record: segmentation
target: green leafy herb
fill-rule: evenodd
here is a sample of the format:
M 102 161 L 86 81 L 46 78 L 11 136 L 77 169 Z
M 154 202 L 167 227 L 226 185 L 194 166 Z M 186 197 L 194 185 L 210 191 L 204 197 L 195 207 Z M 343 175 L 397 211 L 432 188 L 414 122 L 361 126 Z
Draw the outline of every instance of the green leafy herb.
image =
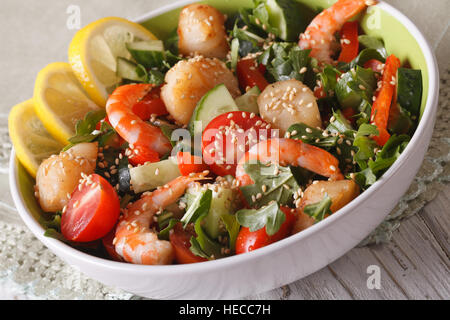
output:
M 371 101 L 374 91 L 376 88 L 377 82 L 374 73 L 371 69 L 367 69 L 357 66 L 356 69 L 352 69 L 341 76 L 337 82 L 335 91 L 338 102 L 344 108 L 351 108 L 356 109 L 361 105 L 362 100 Z
M 274 164 L 268 166 L 259 162 L 255 163 L 244 163 L 244 169 L 245 171 L 255 183 L 251 185 L 240 187 L 243 195 L 247 202 L 253 207 L 257 208 L 267 204 L 273 200 L 281 205 L 287 205 L 291 203 L 293 198 L 293 194 L 297 191 L 299 187 L 289 167 L 284 167 Z
M 272 235 L 276 233 L 279 229 L 286 218 L 284 214 L 280 209 L 278 203 L 272 202 L 267 205 L 258 209 L 243 209 L 236 212 L 236 218 L 239 224 L 243 226 L 247 227 L 253 232 L 265 227 L 267 235 Z
M 154 86 L 159 86 L 164 83 L 164 74 L 161 72 L 157 70 L 149 70 L 148 73 L 146 81 L 148 83 L 156 85 Z
M 205 218 L 206 214 L 204 214 L 197 219 L 194 226 L 196 237 L 191 237 L 190 241 L 191 245 L 190 249 L 195 255 L 209 259 L 214 259 L 223 257 L 224 255 L 222 248 L 223 248 L 219 243 L 213 240 L 203 231 L 202 224 L 202 220 Z
M 303 212 L 313 218 L 314 218 L 316 223 L 324 219 L 326 215 L 328 215 L 332 213 L 330 209 L 331 205 L 332 205 L 332 201 L 328 194 L 325 194 L 324 198 L 320 202 L 312 204 L 307 205 L 303 208 Z
M 240 225 L 236 218 L 236 216 L 231 214 L 225 214 L 221 216 L 221 218 L 224 223 L 228 233 L 229 237 L 229 245 L 230 249 L 234 251 L 235 249 L 235 244 L 238 234 L 240 230 Z
M 170 229 L 171 231 L 179 221 L 180 222 L 178 219 L 170 218 L 169 220 L 165 222 L 164 226 L 160 227 L 161 228 L 159 234 L 158 233 L 158 238 L 162 240 L 168 240 L 169 238 Z
M 92 142 L 101 136 L 105 134 L 110 135 L 112 130 L 114 132 L 112 127 L 101 127 L 104 129 L 94 134 L 95 129 L 100 120 L 104 119 L 106 115 L 106 111 L 103 109 L 92 111 L 88 112 L 82 120 L 78 120 L 75 127 L 76 133 L 74 136 L 68 139 L 69 143 L 68 145 L 64 147 L 63 152 L 69 149 L 73 146 L 79 143 L 88 142 Z
M 330 65 L 326 65 L 323 70 L 323 71 L 318 74 L 319 79 L 322 84 L 323 89 L 325 94 L 329 96 L 330 94 L 334 96 L 334 91 L 336 87 L 337 83 L 337 82 L 336 78 L 342 74 L 339 70 L 334 67 Z
M 367 48 L 374 49 L 385 59 L 388 57 L 387 52 L 384 45 L 383 41 L 377 38 L 367 35 L 360 35 L 359 37 L 358 35 L 358 40 L 363 46 Z
M 279 81 L 292 79 L 296 79 L 300 81 L 305 81 L 305 79 L 313 73 L 311 63 L 312 60 L 309 56 L 310 50 L 302 50 L 296 43 L 284 42 L 275 42 L 260 55 L 258 59 L 260 63 L 266 65 L 267 70 L 272 77 L 274 81 Z
M 358 66 L 363 67 L 366 62 L 373 59 L 378 60 L 384 63 L 386 59 L 385 58 L 379 51 L 379 50 L 372 48 L 367 48 L 362 50 L 356 58 L 348 64 L 348 69 L 350 69 L 354 68 Z
M 183 217 L 181 218 L 181 222 L 183 222 L 185 226 L 192 222 L 196 222 L 199 217 L 205 215 L 209 212 L 210 207 L 212 198 L 212 190 L 208 189 L 197 193 L 192 201 Z

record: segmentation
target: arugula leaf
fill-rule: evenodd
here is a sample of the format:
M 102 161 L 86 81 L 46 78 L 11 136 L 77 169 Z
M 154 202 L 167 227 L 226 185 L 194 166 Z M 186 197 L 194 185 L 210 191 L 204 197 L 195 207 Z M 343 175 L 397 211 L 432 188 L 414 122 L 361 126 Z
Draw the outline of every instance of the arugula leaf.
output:
M 293 194 L 297 191 L 299 187 L 289 167 L 284 167 L 274 164 L 268 166 L 259 162 L 255 163 L 244 163 L 244 170 L 254 182 L 254 184 L 240 187 L 242 193 L 248 204 L 253 207 L 260 207 L 274 201 L 282 205 L 289 205 L 293 200 Z
M 196 221 L 194 226 L 196 237 L 191 237 L 190 241 L 191 245 L 190 249 L 195 255 L 203 257 L 209 259 L 213 259 L 220 258 L 224 256 L 222 249 L 223 247 L 217 242 L 211 239 L 203 230 L 202 225 L 202 221 L 206 216 L 206 214 L 201 215 Z
M 162 240 L 168 240 L 169 238 L 170 229 L 171 231 L 179 221 L 178 219 L 171 218 L 165 225 L 165 227 L 159 231 L 158 238 Z
M 228 233 L 229 237 L 229 246 L 231 250 L 235 251 L 235 244 L 238 234 L 240 230 L 240 225 L 236 218 L 236 216 L 231 214 L 225 214 L 221 216 L 221 218 L 224 223 Z
M 313 218 L 314 218 L 316 223 L 324 219 L 326 215 L 328 215 L 332 213 L 330 209 L 332 202 L 331 198 L 326 193 L 324 197 L 320 202 L 319 202 L 312 204 L 307 205 L 303 208 L 303 212 Z
M 266 232 L 268 235 L 272 235 L 276 233 L 279 229 L 286 218 L 284 214 L 280 209 L 278 204 L 274 201 L 265 206 L 258 209 L 242 209 L 236 212 L 236 218 L 239 224 L 243 226 L 248 227 L 252 232 L 260 229 L 266 226 Z
M 108 132 L 111 130 L 115 130 L 111 127 L 109 128 L 101 126 L 104 129 L 95 134 L 94 133 L 96 126 L 101 120 L 105 118 L 106 114 L 105 109 L 102 109 L 94 111 L 89 111 L 83 119 L 77 121 L 75 128 L 76 134 L 68 139 L 69 143 L 68 145 L 64 147 L 63 152 L 69 149 L 76 144 L 86 142 L 91 142 L 95 140 L 103 134 L 112 135 Z M 106 130 L 106 132 L 103 131 Z M 103 142 L 103 140 L 100 141 Z
M 192 222 L 196 222 L 200 216 L 207 215 L 209 211 L 211 203 L 212 197 L 212 190 L 208 189 L 196 194 L 194 199 L 181 219 L 181 222 L 183 222 L 184 226 Z

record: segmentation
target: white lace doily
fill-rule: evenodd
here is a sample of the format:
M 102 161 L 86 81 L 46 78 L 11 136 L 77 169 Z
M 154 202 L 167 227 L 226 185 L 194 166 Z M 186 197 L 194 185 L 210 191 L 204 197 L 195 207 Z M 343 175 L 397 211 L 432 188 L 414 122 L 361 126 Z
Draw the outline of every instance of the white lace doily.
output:
M 121 290 L 107 287 L 94 280 L 90 279 L 74 268 L 66 264 L 52 253 L 38 240 L 31 233 L 20 220 L 10 198 L 5 190 L 6 195 L 0 202 L 0 298 L 33 299 L 140 299 Z M 360 245 L 389 241 L 393 233 L 398 227 L 402 220 L 416 213 L 428 202 L 432 200 L 441 189 L 441 184 L 446 183 L 450 180 L 450 127 L 449 123 L 450 107 L 449 103 L 450 93 L 450 69 L 441 74 L 441 84 L 438 115 L 431 143 L 423 164 L 412 185 L 388 218 Z M 7 115 L 2 115 L 0 119 L 0 172 L 2 179 L 6 179 L 10 146 L 7 129 Z M 1 288 L 9 288 L 7 292 Z

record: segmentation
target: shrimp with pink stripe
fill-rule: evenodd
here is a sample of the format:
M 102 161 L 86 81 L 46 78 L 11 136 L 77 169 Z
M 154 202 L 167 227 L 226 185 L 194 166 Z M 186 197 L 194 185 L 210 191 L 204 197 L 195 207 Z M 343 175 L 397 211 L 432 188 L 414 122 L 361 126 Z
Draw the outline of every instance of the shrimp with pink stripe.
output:
M 333 62 L 332 56 L 334 52 L 334 47 L 337 47 L 336 41 L 334 34 L 340 30 L 345 23 L 369 6 L 377 4 L 376 0 L 338 0 L 338 1 L 315 17 L 309 25 L 304 33 L 300 34 L 299 45 L 301 49 L 311 49 L 310 55 L 322 62 L 330 64 Z
M 175 254 L 172 245 L 169 241 L 158 239 L 157 233 L 151 228 L 156 214 L 168 206 L 176 202 L 184 193 L 187 188 L 195 181 L 205 179 L 205 173 L 199 173 L 186 176 L 180 176 L 170 182 L 166 185 L 150 193 L 144 194 L 142 198 L 132 204 L 126 211 L 119 222 L 117 226 L 113 243 L 116 251 L 125 261 L 136 264 L 153 265 L 157 265 L 172 264 Z
M 236 177 L 240 182 L 241 186 L 252 184 L 254 183 L 250 177 L 244 170 L 244 164 L 248 162 L 254 162 L 259 161 L 263 163 L 275 163 L 284 166 L 290 165 L 293 166 L 299 166 L 323 176 L 330 178 L 330 180 L 340 180 L 344 178 L 339 168 L 339 161 L 332 155 L 328 152 L 322 149 L 305 143 L 299 140 L 285 138 L 264 140 L 251 147 L 247 153 L 240 159 L 236 171 Z
M 106 105 L 106 110 L 109 121 L 118 134 L 126 141 L 128 142 L 135 155 L 140 155 L 148 161 L 154 162 L 159 161 L 160 157 L 168 153 L 171 149 L 171 145 L 167 137 L 162 133 L 161 129 L 146 122 L 133 112 L 133 106 L 144 98 L 154 87 L 152 84 L 131 84 L 118 87 L 110 96 Z

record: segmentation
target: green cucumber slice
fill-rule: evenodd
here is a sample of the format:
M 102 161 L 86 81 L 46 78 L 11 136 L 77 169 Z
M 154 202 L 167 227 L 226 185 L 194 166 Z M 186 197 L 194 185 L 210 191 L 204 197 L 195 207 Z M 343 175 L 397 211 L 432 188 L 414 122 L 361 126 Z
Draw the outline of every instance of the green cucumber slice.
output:
M 142 68 L 142 67 L 131 61 L 121 57 L 117 57 L 117 63 L 116 72 L 117 76 L 123 79 L 125 79 L 133 81 L 144 82 L 147 80 L 148 76 L 146 70 Z
M 160 67 L 165 59 L 164 45 L 162 40 L 151 40 L 147 41 L 142 41 L 129 43 L 125 43 L 128 50 L 137 63 L 143 65 L 146 69 L 150 69 L 156 67 Z
M 157 162 L 145 164 L 141 166 L 130 168 L 130 182 L 132 186 L 135 193 L 138 193 L 154 189 L 160 186 L 164 185 L 169 182 L 181 175 L 178 166 L 176 159 L 171 157 L 167 159 Z
M 257 86 L 255 86 L 252 88 L 243 95 L 235 99 L 235 102 L 239 110 L 251 113 L 259 114 L 259 108 L 257 103 L 257 99 L 261 92 Z
M 215 191 L 213 190 L 210 209 L 207 215 L 203 221 L 203 226 L 206 233 L 213 239 L 217 239 L 219 235 L 223 235 L 227 232 L 222 220 L 221 216 L 232 213 L 233 207 L 233 203 L 236 196 L 232 189 L 228 188 L 220 187 Z
M 289 0 L 266 0 L 266 7 L 269 14 L 269 25 L 278 30 L 278 37 L 285 41 L 297 41 L 299 34 L 305 30 L 307 24 L 301 7 L 297 1 Z
M 238 111 L 239 110 L 233 98 L 224 84 L 219 84 L 204 95 L 198 103 L 190 120 L 189 127 L 191 135 L 201 134 L 208 124 L 212 120 L 219 115 L 227 112 Z
M 397 72 L 397 100 L 401 107 L 405 108 L 408 111 L 414 116 L 419 117 L 421 104 L 422 94 L 422 77 L 421 70 L 417 70 L 405 68 L 399 68 Z

